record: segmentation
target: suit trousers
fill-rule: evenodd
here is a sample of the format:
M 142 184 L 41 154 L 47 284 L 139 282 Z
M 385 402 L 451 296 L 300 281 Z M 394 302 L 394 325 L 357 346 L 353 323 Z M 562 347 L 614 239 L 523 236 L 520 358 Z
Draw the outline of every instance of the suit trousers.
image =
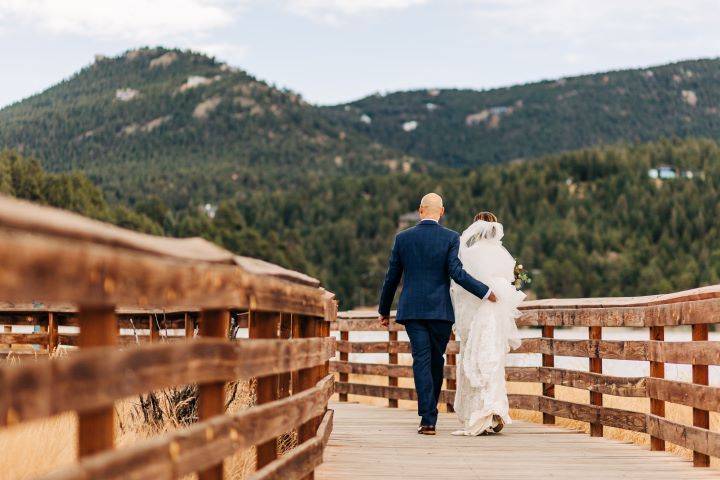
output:
M 410 339 L 413 361 L 413 370 L 415 387 L 418 399 L 418 414 L 421 418 L 421 425 L 430 426 L 436 426 L 438 414 L 437 406 L 443 382 L 444 354 L 452 332 L 452 322 L 437 320 L 406 320 L 402 322 Z

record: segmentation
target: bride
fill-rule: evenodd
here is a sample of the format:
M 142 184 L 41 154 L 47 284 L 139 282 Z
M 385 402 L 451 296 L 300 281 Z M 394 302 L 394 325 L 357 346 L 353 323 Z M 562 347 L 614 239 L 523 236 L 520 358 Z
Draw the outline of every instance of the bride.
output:
M 476 215 L 474 222 L 461 234 L 459 257 L 467 272 L 490 287 L 498 299 L 497 303 L 487 302 L 477 298 L 455 283 L 451 283 L 451 295 L 456 318 L 455 331 L 460 341 L 460 357 L 457 367 L 457 387 L 454 404 L 455 410 L 464 428 L 452 434 L 473 436 L 500 431 L 504 424 L 511 423 L 505 381 L 505 363 L 507 353 L 520 345 L 520 337 L 514 321 L 520 314 L 517 308 L 526 295 L 513 286 L 515 260 L 502 245 L 503 227 L 492 212 L 483 212 Z

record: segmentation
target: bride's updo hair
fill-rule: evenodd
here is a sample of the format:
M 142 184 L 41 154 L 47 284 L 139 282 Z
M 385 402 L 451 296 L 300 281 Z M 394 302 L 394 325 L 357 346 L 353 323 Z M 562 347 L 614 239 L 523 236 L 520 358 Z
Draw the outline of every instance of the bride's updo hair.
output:
M 491 212 L 484 211 L 477 214 L 476 214 L 473 221 L 475 222 L 480 221 L 494 222 L 498 222 L 496 215 Z

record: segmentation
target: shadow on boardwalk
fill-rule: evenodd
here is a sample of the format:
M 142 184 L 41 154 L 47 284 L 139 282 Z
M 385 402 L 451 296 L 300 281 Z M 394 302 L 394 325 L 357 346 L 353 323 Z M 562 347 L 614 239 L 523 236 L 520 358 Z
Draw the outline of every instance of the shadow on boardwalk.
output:
M 359 404 L 335 403 L 329 407 L 335 409 L 335 427 L 325 455 L 325 463 L 316 471 L 316 480 L 326 480 L 391 478 L 396 479 L 514 479 L 522 478 L 597 479 L 631 478 L 636 479 L 691 479 L 720 478 L 717 469 L 694 469 L 691 462 L 663 452 L 653 452 L 634 445 L 601 438 L 592 438 L 584 434 L 560 428 L 517 421 L 506 428 L 501 435 L 477 437 L 454 437 L 449 433 L 459 426 L 453 414 L 441 414 L 438 426 L 438 435 L 434 437 L 417 435 L 415 431 L 418 421 L 415 412 Z

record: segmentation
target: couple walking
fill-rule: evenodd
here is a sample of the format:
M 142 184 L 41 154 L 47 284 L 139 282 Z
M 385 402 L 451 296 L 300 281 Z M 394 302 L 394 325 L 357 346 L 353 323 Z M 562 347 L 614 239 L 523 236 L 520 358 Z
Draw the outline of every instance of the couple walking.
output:
M 439 221 L 444 214 L 442 198 L 433 192 L 422 197 L 419 210 L 421 220 L 417 225 L 398 234 L 393 246 L 379 304 L 380 322 L 387 327 L 392 302 L 401 278 L 404 284 L 399 301 L 396 321 L 404 326 L 410 340 L 413 359 L 413 371 L 418 400 L 418 412 L 421 419 L 418 434 L 434 435 L 438 414 L 437 405 L 443 381 L 444 353 L 453 329 L 460 341 L 460 359 L 457 366 L 457 386 L 454 407 L 463 428 L 452 433 L 456 435 L 479 435 L 500 431 L 510 420 L 504 373 L 506 354 L 521 343 L 514 319 L 519 316 L 518 306 L 526 296 L 513 287 L 515 260 L 502 245 L 503 228 L 492 213 L 482 211 L 461 235 L 440 225 Z

